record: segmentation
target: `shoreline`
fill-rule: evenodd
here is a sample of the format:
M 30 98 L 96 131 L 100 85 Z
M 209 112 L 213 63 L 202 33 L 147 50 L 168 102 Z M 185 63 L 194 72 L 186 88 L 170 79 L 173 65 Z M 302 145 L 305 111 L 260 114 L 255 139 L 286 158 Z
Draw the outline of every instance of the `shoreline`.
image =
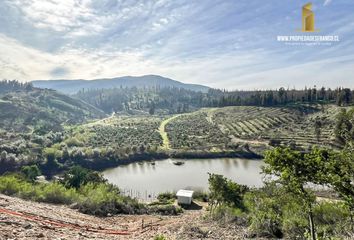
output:
M 167 159 L 185 160 L 188 159 L 207 159 L 230 158 L 239 158 L 259 160 L 263 159 L 262 155 L 253 152 L 243 151 L 232 151 L 216 152 L 194 151 L 195 152 L 187 151 L 182 151 L 176 150 L 174 151 L 165 152 L 145 153 L 140 153 L 132 155 L 126 156 L 125 158 L 115 159 L 102 158 L 100 159 L 84 159 L 68 160 L 67 164 L 61 166 L 61 167 L 51 171 L 52 172 L 43 172 L 43 175 L 46 175 L 50 180 L 54 175 L 59 175 L 74 165 L 78 165 L 92 170 L 101 172 L 105 170 L 117 167 L 123 165 L 127 165 L 133 163 L 148 161 L 155 161 Z M 24 165 L 12 165 L 10 166 L 6 166 L 0 171 L 0 175 L 1 175 L 7 172 L 15 172 L 20 170 Z
M 165 153 L 163 152 L 151 154 L 139 154 L 123 159 L 114 160 L 110 159 L 103 159 L 98 161 L 92 160 L 82 160 L 75 162 L 77 164 L 83 167 L 91 169 L 97 171 L 102 171 L 113 168 L 123 165 L 127 165 L 133 163 L 148 161 L 157 161 L 167 159 L 185 160 L 188 159 L 207 159 L 230 158 L 241 158 L 248 159 L 259 160 L 263 159 L 263 156 L 252 152 L 239 151 L 241 152 L 214 152 L 216 153 L 208 152 L 175 152 Z

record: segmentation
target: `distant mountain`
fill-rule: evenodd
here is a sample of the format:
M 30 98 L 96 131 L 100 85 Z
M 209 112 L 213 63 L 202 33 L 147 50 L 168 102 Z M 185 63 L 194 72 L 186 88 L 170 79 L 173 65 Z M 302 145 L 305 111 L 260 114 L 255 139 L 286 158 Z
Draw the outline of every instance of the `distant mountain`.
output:
M 95 107 L 78 99 L 70 97 L 52 90 L 46 89 L 41 89 L 26 87 L 26 89 L 18 89 L 15 91 L 6 91 L 0 92 L 0 129 L 20 131 L 26 132 L 31 129 L 33 130 L 40 129 L 44 131 L 57 130 L 61 129 L 61 123 L 80 123 L 90 119 L 100 118 L 106 116 L 103 112 Z
M 136 87 L 140 88 L 145 87 L 153 87 L 157 86 L 164 87 L 174 87 L 186 89 L 195 91 L 208 92 L 209 87 L 201 85 L 193 84 L 188 84 L 160 76 L 156 75 L 146 75 L 137 77 L 131 76 L 90 80 L 40 80 L 32 81 L 33 86 L 35 87 L 52 89 L 68 94 L 74 94 L 83 89 L 104 89 L 124 87 Z

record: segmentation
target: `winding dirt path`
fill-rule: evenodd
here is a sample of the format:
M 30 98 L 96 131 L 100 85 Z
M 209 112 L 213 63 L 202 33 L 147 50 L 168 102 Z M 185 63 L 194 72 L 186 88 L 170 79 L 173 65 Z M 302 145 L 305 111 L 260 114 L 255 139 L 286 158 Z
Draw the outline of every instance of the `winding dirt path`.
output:
M 167 150 L 171 149 L 170 148 L 170 144 L 166 130 L 166 125 L 171 121 L 184 114 L 179 114 L 171 117 L 162 121 L 159 128 L 159 132 L 162 138 L 163 142 L 162 149 Z

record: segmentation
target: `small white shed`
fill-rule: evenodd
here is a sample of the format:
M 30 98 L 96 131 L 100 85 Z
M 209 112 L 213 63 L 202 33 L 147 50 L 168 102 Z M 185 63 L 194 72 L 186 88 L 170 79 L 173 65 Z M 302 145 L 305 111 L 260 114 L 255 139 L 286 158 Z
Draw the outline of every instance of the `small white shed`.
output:
M 182 190 L 184 189 L 180 190 L 176 193 L 176 195 L 178 200 L 178 204 L 182 204 L 189 205 L 191 204 L 194 191 L 186 190 Z

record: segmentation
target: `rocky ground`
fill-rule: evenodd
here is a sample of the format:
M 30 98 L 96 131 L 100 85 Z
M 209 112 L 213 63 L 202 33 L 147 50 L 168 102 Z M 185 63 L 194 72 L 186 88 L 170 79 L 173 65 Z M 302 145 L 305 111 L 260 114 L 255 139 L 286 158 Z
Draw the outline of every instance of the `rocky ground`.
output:
M 182 214 L 178 216 L 131 215 L 123 215 L 101 218 L 83 214 L 76 211 L 65 206 L 31 202 L 3 195 L 0 195 L 0 239 L 68 239 L 72 240 L 77 239 L 152 239 L 157 235 L 163 235 L 168 239 L 243 239 L 247 233 L 244 227 L 234 224 L 223 225 L 206 219 L 205 215 L 207 214 L 204 207 L 197 210 L 187 210 Z

